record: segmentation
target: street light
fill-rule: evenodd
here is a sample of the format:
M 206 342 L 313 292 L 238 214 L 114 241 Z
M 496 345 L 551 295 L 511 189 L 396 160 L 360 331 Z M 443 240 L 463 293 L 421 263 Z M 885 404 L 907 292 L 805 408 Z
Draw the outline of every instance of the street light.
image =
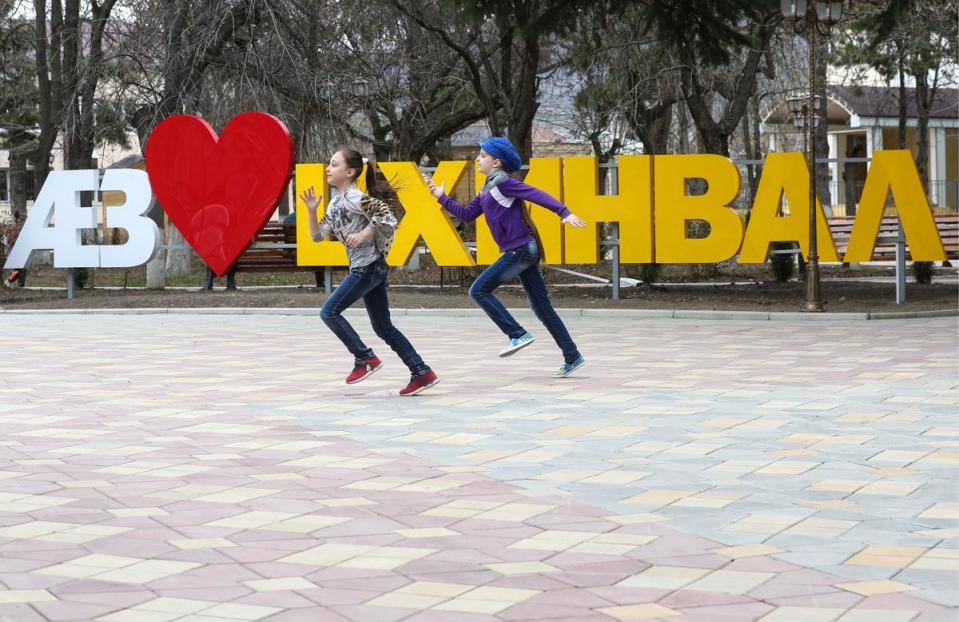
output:
M 809 49 L 809 77 L 808 92 L 805 98 L 790 98 L 787 103 L 790 111 L 794 116 L 793 121 L 797 128 L 804 127 L 804 150 L 807 154 L 809 170 L 809 241 L 806 272 L 807 290 L 806 311 L 823 311 L 820 283 L 817 230 L 816 190 L 817 166 L 815 131 L 820 124 L 819 109 L 821 104 L 816 77 L 818 35 L 828 38 L 830 28 L 838 22 L 842 15 L 843 1 L 815 1 L 815 11 L 809 11 L 807 0 L 781 0 L 781 11 L 786 22 L 798 32 L 804 31 Z

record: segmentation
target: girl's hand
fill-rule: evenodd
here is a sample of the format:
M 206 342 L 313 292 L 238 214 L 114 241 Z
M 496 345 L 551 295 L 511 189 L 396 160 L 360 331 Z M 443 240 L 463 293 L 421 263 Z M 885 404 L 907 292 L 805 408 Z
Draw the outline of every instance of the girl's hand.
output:
M 426 175 L 423 175 L 423 178 L 427 185 L 431 194 L 435 198 L 439 198 L 445 194 L 445 181 L 439 187 L 433 182 L 432 178 Z
M 358 233 L 346 235 L 345 244 L 350 247 L 354 248 L 364 243 L 372 237 L 374 231 L 368 227 Z
M 300 199 L 304 202 L 308 210 L 315 211 L 318 207 L 322 199 L 322 195 L 316 195 L 313 186 L 311 186 L 300 195 Z
M 578 228 L 586 227 L 586 223 L 577 216 L 571 213 L 571 214 L 562 220 L 563 223 Z

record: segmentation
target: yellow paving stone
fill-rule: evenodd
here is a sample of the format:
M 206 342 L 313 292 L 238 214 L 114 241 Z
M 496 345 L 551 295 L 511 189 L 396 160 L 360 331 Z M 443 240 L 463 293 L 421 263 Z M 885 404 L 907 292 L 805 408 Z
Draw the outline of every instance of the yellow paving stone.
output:
M 847 612 L 835 621 L 838 622 L 876 622 L 880 620 L 883 622 L 912 622 L 920 612 L 916 610 L 863 609 L 857 608 Z
M 314 589 L 318 586 L 302 577 L 285 577 L 279 578 L 243 581 L 244 585 L 257 592 L 282 591 L 286 591 Z
M 160 579 L 179 574 L 201 566 L 202 564 L 191 562 L 160 560 L 143 560 L 131 565 L 111 570 L 104 573 L 95 575 L 96 580 L 135 584 L 145 584 Z
M 740 559 L 759 556 L 765 556 L 772 555 L 783 552 L 782 549 L 769 545 L 763 544 L 750 544 L 738 546 L 709 549 L 714 553 L 726 556 L 732 559 Z
M 678 500 L 697 493 L 693 490 L 650 490 L 639 495 L 626 499 L 623 503 L 627 504 L 644 505 L 654 507 L 661 507 L 672 503 Z
M 42 589 L 36 589 L 32 590 L 0 590 L 0 604 L 21 604 L 58 601 L 58 598 L 46 590 Z
M 917 588 L 892 580 L 874 580 L 872 581 L 865 581 L 842 583 L 836 584 L 835 587 L 864 596 L 870 596 L 880 594 L 900 593 L 901 592 L 913 591 Z
M 651 603 L 650 604 L 632 605 L 601 608 L 596 610 L 617 620 L 624 621 L 658 619 L 679 616 L 683 615 L 679 612 L 659 604 Z
M 794 433 L 781 438 L 776 442 L 783 443 L 787 443 L 804 444 L 809 445 L 821 442 L 831 437 L 829 435 L 805 433 Z
M 959 503 L 939 502 L 929 507 L 918 516 L 921 518 L 942 519 L 959 520 Z
M 778 533 L 788 528 L 801 520 L 800 517 L 785 515 L 759 514 L 752 514 L 724 528 L 723 531 L 735 533 L 747 533 L 766 534 L 770 535 Z
M 406 529 L 394 530 L 394 532 L 406 538 L 411 539 L 434 538 L 457 536 L 463 535 L 458 532 L 445 528 L 419 528 L 417 529 Z
M 508 546 L 507 548 L 552 551 L 563 551 L 593 538 L 596 534 L 588 532 L 557 530 L 545 530 L 535 535 L 516 542 Z
M 434 596 L 406 593 L 395 591 L 375 598 L 365 603 L 366 606 L 398 608 L 401 609 L 424 610 L 429 609 L 448 600 L 449 599 L 441 596 Z
M 805 457 L 821 455 L 818 451 L 810 449 L 790 449 L 788 450 L 778 450 L 767 452 L 771 454 L 784 457 Z
M 802 474 L 817 467 L 822 463 L 816 462 L 780 460 L 757 470 L 753 473 L 764 475 L 795 475 Z
M 253 622 L 282 611 L 280 608 L 246 604 L 242 603 L 221 603 L 200 612 L 205 616 L 214 619 L 222 619 Z
M 627 578 L 619 582 L 619 586 L 643 588 L 662 590 L 677 590 L 701 578 L 712 571 L 708 569 L 659 565 L 653 566 L 638 574 Z
M 473 518 L 477 520 L 489 520 L 513 522 L 522 522 L 556 508 L 552 505 L 517 503 L 508 503 L 480 513 L 476 514 Z
M 927 549 L 916 547 L 909 547 L 873 545 L 866 547 L 858 553 L 844 562 L 845 565 L 871 566 L 899 568 L 905 568 L 922 555 L 926 553 Z
M 838 500 L 810 501 L 798 501 L 797 504 L 801 506 L 817 510 L 840 509 L 859 507 L 859 505 L 855 502 L 844 499 L 840 499 Z
M 532 562 L 508 562 L 502 563 L 484 564 L 485 567 L 505 576 L 509 576 L 529 574 L 544 574 L 548 573 L 561 572 L 561 570 L 543 562 L 534 561 Z
M 225 538 L 197 538 L 195 539 L 177 539 L 167 541 L 171 544 L 183 550 L 223 548 L 234 547 L 238 545 Z
M 871 483 L 871 480 L 822 480 L 807 487 L 805 490 L 817 492 L 840 492 L 851 493 Z
M 760 618 L 758 622 L 834 622 L 847 610 L 838 608 L 818 607 L 795 607 L 787 606 L 785 607 L 780 607 Z
M 921 483 L 902 482 L 892 481 L 879 481 L 870 484 L 862 488 L 855 494 L 860 495 L 872 495 L 902 497 L 907 496 L 921 486 Z
M 295 553 L 277 560 L 282 563 L 299 564 L 317 566 L 333 566 L 362 554 L 374 551 L 379 547 L 368 545 L 361 545 L 334 543 L 324 543 L 313 548 Z
M 672 506 L 685 507 L 723 508 L 747 496 L 745 493 L 728 492 L 720 490 L 711 490 L 686 497 L 676 501 Z

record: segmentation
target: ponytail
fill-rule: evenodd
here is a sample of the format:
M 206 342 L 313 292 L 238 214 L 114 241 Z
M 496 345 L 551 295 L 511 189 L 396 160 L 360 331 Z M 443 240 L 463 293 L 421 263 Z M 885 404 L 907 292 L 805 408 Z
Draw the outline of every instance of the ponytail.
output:
M 399 203 L 396 192 L 389 183 L 378 181 L 374 169 L 375 165 L 374 161 L 365 162 L 361 154 L 356 150 L 346 146 L 342 146 L 336 150 L 343 158 L 347 166 L 354 169 L 357 173 L 357 177 L 365 170 L 366 194 L 385 202 L 394 210 L 398 207 Z

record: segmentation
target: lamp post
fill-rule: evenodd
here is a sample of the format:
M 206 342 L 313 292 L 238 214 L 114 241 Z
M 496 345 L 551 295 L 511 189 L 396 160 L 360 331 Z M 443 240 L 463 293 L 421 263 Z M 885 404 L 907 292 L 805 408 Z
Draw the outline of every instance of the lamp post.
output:
M 781 11 L 787 23 L 798 31 L 804 31 L 809 50 L 809 74 L 808 93 L 806 99 L 792 98 L 788 102 L 790 111 L 794 113 L 794 123 L 800 128 L 800 113 L 804 130 L 804 150 L 807 154 L 809 173 L 809 239 L 806 276 L 807 286 L 806 310 L 816 312 L 823 311 L 820 283 L 817 230 L 816 189 L 817 154 L 815 132 L 820 122 L 819 111 L 821 101 L 817 93 L 817 55 L 818 35 L 828 38 L 830 28 L 839 21 L 842 13 L 842 1 L 815 1 L 815 11 L 808 11 L 808 0 L 781 0 Z

